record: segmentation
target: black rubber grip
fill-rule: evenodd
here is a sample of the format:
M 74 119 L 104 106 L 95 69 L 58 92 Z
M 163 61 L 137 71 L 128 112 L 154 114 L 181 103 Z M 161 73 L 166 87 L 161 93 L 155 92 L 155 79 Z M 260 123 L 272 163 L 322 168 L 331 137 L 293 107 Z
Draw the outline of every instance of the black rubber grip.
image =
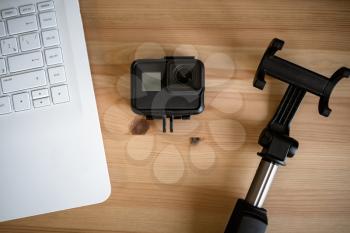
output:
M 236 204 L 235 208 L 231 216 L 228 224 L 225 230 L 225 233 L 265 233 L 267 228 L 268 222 L 267 217 L 267 213 L 265 209 L 255 207 L 251 205 L 247 202 L 245 200 L 239 199 Z

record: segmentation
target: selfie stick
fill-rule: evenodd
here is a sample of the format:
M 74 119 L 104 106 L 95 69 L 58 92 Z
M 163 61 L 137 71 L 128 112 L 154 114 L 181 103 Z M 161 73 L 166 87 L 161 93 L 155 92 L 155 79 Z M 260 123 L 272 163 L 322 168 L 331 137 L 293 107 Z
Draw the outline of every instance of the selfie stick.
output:
M 257 70 L 254 81 L 254 86 L 262 90 L 265 85 L 265 74 L 289 84 L 288 88 L 274 116 L 268 125 L 262 132 L 259 138 L 259 143 L 263 148 L 258 155 L 262 157 L 261 161 L 246 197 L 245 200 L 241 199 L 238 200 L 225 231 L 225 233 L 265 233 L 268 224 L 267 211 L 262 207 L 274 177 L 279 166 L 284 166 L 287 157 L 292 158 L 295 154 L 298 148 L 298 142 L 289 136 L 289 126 L 294 116 L 306 93 L 309 92 L 320 97 L 318 108 L 319 113 L 327 118 L 331 112 L 328 104 L 333 89 L 342 78 L 350 76 L 350 69 L 344 67 L 337 70 L 330 79 L 274 55 L 277 51 L 282 49 L 284 42 L 278 39 L 273 39 L 266 51 Z

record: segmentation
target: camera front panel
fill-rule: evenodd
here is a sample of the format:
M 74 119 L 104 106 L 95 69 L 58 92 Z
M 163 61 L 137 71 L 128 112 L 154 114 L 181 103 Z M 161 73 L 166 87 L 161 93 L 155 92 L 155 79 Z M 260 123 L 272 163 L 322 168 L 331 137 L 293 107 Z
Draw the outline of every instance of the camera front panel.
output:
M 134 61 L 131 67 L 131 102 L 133 111 L 139 114 L 156 117 L 159 117 L 165 114 L 170 114 L 177 116 L 198 114 L 204 109 L 204 66 L 198 65 L 197 60 L 193 59 L 142 59 Z M 191 75 L 199 74 L 197 78 Z M 194 68 L 199 70 L 194 72 Z M 184 73 L 178 74 L 180 72 Z

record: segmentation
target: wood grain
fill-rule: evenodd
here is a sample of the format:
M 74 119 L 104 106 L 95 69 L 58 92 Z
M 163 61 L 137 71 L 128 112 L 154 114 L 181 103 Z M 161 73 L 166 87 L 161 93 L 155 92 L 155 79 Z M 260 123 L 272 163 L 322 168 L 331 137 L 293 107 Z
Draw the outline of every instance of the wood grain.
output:
M 112 185 L 112 194 L 108 201 L 102 204 L 34 217 L 0 224 L 0 232 L 74 232 L 173 233 L 219 233 L 223 231 L 237 198 L 244 197 L 259 161 L 256 152 L 260 149 L 257 143 L 257 137 L 273 113 L 286 86 L 270 78 L 264 92 L 252 88 L 252 79 L 263 52 L 272 38 L 277 37 L 287 41 L 280 56 L 328 76 L 341 66 L 350 66 L 350 2 L 345 0 L 273 1 L 194 0 L 190 1 L 150 0 L 80 0 L 89 53 Z M 331 106 L 334 110 L 330 118 L 322 118 L 317 111 L 318 98 L 307 95 L 292 125 L 292 134 L 300 143 L 300 148 L 295 158 L 288 160 L 288 165 L 280 169 L 272 188 L 265 206 L 269 211 L 269 232 L 350 233 L 350 120 L 350 82 L 344 80 L 336 89 L 332 97 Z M 194 53 L 206 63 L 206 111 L 190 121 L 175 122 L 175 134 L 161 134 L 160 122 L 151 122 L 146 135 L 131 135 L 132 127 L 139 118 L 131 112 L 129 104 L 129 67 L 134 58 Z M 196 146 L 190 143 L 190 137 L 201 137 Z

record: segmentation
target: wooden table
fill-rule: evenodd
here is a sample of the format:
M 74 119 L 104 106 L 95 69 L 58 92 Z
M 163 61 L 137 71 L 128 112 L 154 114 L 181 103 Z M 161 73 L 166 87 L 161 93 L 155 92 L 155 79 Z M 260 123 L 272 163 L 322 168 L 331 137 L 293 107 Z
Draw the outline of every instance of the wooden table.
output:
M 287 41 L 280 56 L 328 76 L 341 66 L 350 66 L 350 2 L 325 0 L 264 1 L 252 0 L 239 1 L 227 0 L 135 0 L 124 1 L 108 0 L 81 0 L 81 5 L 101 122 L 112 184 L 112 194 L 108 201 L 102 204 L 4 223 L 0 225 L 0 232 L 67 232 L 190 233 L 222 233 L 237 199 L 245 196 L 259 162 L 257 138 L 261 131 L 273 114 L 287 85 L 269 78 L 264 92 L 252 87 L 252 79 L 263 52 L 272 38 L 277 37 Z M 345 80 L 337 87 L 331 100 L 331 106 L 334 110 L 330 118 L 321 117 L 317 110 L 318 98 L 308 94 L 294 120 L 291 133 L 300 143 L 300 148 L 295 158 L 287 160 L 288 165 L 280 169 L 264 206 L 269 210 L 269 233 L 330 233 L 350 233 L 350 80 Z M 145 135 L 132 135 L 131 130 L 140 123 L 140 118 L 131 112 L 129 104 L 129 67 L 134 58 L 151 57 L 159 58 L 171 54 L 182 55 L 196 55 L 206 63 L 206 111 L 190 121 L 175 121 L 175 134 L 162 134 L 160 122 L 150 122 L 150 127 Z M 196 146 L 190 143 L 190 137 L 201 137 Z

